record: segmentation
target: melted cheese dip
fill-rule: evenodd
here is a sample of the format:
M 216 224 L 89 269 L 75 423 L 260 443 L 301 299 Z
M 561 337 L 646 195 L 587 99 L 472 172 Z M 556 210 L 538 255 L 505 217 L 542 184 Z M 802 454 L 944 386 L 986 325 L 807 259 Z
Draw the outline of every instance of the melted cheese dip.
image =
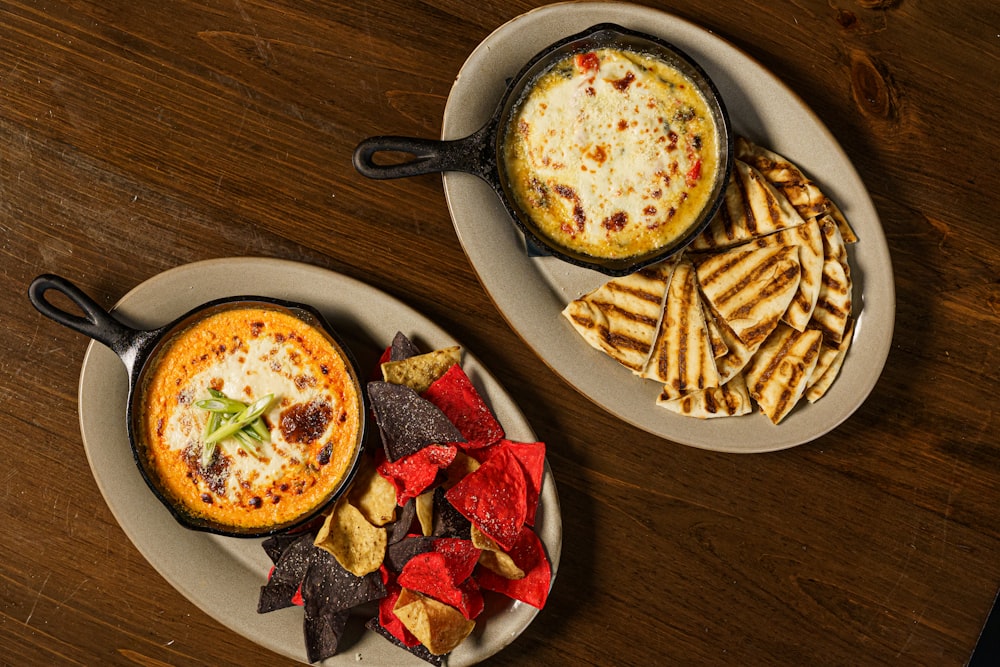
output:
M 188 514 L 242 530 L 264 529 L 293 521 L 322 504 L 350 470 L 359 442 L 363 406 L 347 363 L 322 331 L 285 312 L 264 308 L 238 308 L 207 316 L 173 337 L 153 361 L 152 371 L 146 375 L 142 397 L 145 407 L 140 427 L 150 470 L 160 481 L 161 490 Z M 259 443 L 260 457 L 249 455 L 231 438 L 219 442 L 209 466 L 200 463 L 209 413 L 194 404 L 210 397 L 210 387 L 247 404 L 272 392 L 275 398 L 263 418 L 270 431 L 270 443 Z
M 666 62 L 635 52 L 612 49 L 602 49 L 565 58 L 540 77 L 530 88 L 508 130 L 504 148 L 508 176 L 518 205 L 532 218 L 541 233 L 560 246 L 596 258 L 619 259 L 648 254 L 684 236 L 708 202 L 718 166 L 718 131 L 703 95 L 687 77 Z

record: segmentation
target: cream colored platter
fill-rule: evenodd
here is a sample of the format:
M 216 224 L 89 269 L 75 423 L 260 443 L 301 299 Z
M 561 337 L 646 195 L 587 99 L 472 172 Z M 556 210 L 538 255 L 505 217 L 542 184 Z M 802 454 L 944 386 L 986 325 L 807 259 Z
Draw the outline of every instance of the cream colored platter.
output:
M 812 111 L 774 75 L 730 43 L 688 21 L 654 9 L 624 3 L 588 2 L 550 4 L 517 17 L 492 32 L 471 54 L 459 72 L 448 99 L 443 120 L 442 139 L 457 139 L 474 133 L 491 117 L 510 80 L 530 58 L 553 42 L 605 21 L 649 33 L 675 44 L 699 62 L 716 84 L 727 106 L 734 131 L 787 157 L 813 178 L 842 209 L 860 240 L 848 248 L 854 283 L 855 337 L 839 376 L 825 397 L 813 404 L 801 404 L 777 427 L 760 413 L 725 419 L 701 420 L 671 413 L 655 404 L 660 388 L 656 383 L 640 380 L 613 360 L 587 345 L 560 313 L 567 303 L 607 281 L 604 275 L 548 257 L 532 256 L 497 196 L 485 182 L 467 173 L 449 172 L 442 175 L 445 195 L 457 235 L 484 287 L 510 325 L 547 365 L 587 398 L 624 421 L 673 442 L 714 451 L 745 453 L 775 451 L 807 443 L 831 431 L 853 414 L 874 388 L 888 355 L 894 324 L 895 296 L 890 255 L 878 216 L 867 190 L 843 149 Z
M 122 361 L 102 344 L 90 343 L 83 362 L 78 391 L 80 425 L 87 456 L 99 488 L 118 523 L 147 561 L 172 585 L 198 607 L 230 629 L 279 654 L 307 663 L 303 634 L 303 613 L 299 606 L 258 615 L 257 601 L 271 564 L 258 539 L 229 538 L 181 528 L 148 489 L 133 460 L 124 419 L 128 378 Z M 313 305 L 348 341 L 363 370 L 374 367 L 380 346 L 385 347 L 400 330 L 426 350 L 459 344 L 437 325 L 400 301 L 364 283 L 318 267 L 283 260 L 260 258 L 228 258 L 183 265 L 148 279 L 125 295 L 111 312 L 131 327 L 151 329 L 162 325 L 205 302 L 226 296 L 247 295 L 269 296 Z M 451 655 L 448 664 L 453 667 L 479 663 L 509 644 L 529 625 L 539 610 L 518 601 L 489 607 L 472 635 Z M 367 619 L 359 617 L 352 623 L 343 652 L 321 663 L 328 666 L 357 665 L 417 666 L 428 664 L 359 626 Z M 516 403 L 476 357 L 465 350 L 462 366 L 492 408 L 511 439 L 534 442 L 536 438 Z M 547 467 L 535 527 L 549 555 L 554 578 L 560 557 L 562 533 L 559 502 L 552 473 Z

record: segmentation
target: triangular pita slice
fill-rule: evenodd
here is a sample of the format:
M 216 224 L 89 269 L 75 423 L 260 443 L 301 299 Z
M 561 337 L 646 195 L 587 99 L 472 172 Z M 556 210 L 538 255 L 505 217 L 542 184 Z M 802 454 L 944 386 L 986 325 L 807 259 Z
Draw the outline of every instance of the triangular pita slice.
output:
M 657 400 L 658 405 L 678 414 L 704 419 L 744 415 L 749 413 L 754 409 L 742 374 L 737 374 L 731 381 L 719 387 L 711 387 L 684 395 L 678 398 L 671 399 L 662 393 Z
M 672 399 L 689 392 L 719 385 L 719 381 L 693 266 L 687 257 L 683 257 L 678 263 L 671 278 L 667 293 L 661 325 L 648 362 L 640 376 L 664 383 L 663 392 Z
M 750 395 L 774 424 L 780 423 L 792 409 L 803 394 L 818 361 L 822 335 L 817 329 L 799 332 L 781 323 L 754 356 L 744 373 Z
M 824 249 L 824 259 L 822 281 L 817 301 L 808 327 L 821 330 L 828 341 L 833 344 L 840 344 L 852 310 L 852 284 L 845 246 L 837 226 L 828 217 L 819 221 L 823 235 Z
M 784 195 L 768 182 L 760 172 L 740 160 L 735 160 L 731 177 L 726 189 L 723 205 L 702 234 L 695 238 L 690 247 L 693 250 L 707 250 L 727 248 L 779 230 L 803 224 L 804 220 Z
M 725 354 L 716 358 L 716 366 L 719 374 L 720 384 L 726 384 L 742 371 L 759 347 L 760 343 L 752 347 L 746 345 L 736 334 L 729 325 L 716 314 L 706 301 L 706 310 L 717 323 L 719 333 L 727 348 Z
M 697 268 L 697 276 L 703 293 L 714 309 L 748 347 L 758 346 L 775 327 L 787 309 L 798 288 L 800 277 L 799 251 L 797 247 L 767 247 L 763 248 L 742 248 L 701 258 Z
M 764 175 L 778 190 L 782 192 L 805 220 L 829 214 L 837 224 L 845 241 L 850 244 L 856 242 L 857 238 L 843 214 L 835 203 L 822 192 L 820 188 L 803 173 L 799 167 L 784 157 L 768 149 L 753 143 L 744 137 L 738 137 L 736 141 L 736 158 L 751 165 Z
M 820 225 L 814 218 L 802 225 L 779 231 L 751 242 L 758 247 L 779 246 L 798 246 L 801 275 L 797 291 L 782 318 L 783 321 L 799 331 L 803 331 L 810 320 L 818 298 L 822 282 L 824 261 L 824 243 Z
M 562 312 L 572 325 L 588 343 L 612 357 L 631 370 L 639 371 L 644 368 L 657 333 L 667 286 L 676 260 L 670 259 L 647 267 L 627 276 L 613 279 L 590 293 L 569 303 Z
M 710 343 L 712 350 L 713 356 L 716 360 L 727 354 L 729 350 L 729 346 L 722 330 L 723 325 L 720 325 L 714 313 L 705 301 L 701 300 L 705 320 Z
M 838 375 L 842 366 L 853 336 L 853 320 L 845 331 L 842 342 L 835 348 L 827 347 L 825 343 L 820 354 L 820 360 L 806 389 L 806 398 L 811 404 L 824 396 Z M 832 353 L 832 358 L 824 359 L 824 356 Z M 821 370 L 820 363 L 825 364 Z

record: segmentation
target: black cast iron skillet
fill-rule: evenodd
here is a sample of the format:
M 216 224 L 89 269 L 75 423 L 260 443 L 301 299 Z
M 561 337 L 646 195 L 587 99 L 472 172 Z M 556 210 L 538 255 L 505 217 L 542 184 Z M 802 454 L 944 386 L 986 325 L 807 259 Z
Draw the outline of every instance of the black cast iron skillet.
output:
M 146 484 L 180 524 L 188 528 L 233 537 L 260 537 L 286 531 L 305 524 L 319 515 L 347 489 L 357 469 L 364 441 L 367 416 L 366 400 L 356 359 L 350 349 L 315 309 L 303 304 L 259 296 L 239 296 L 213 300 L 193 309 L 165 326 L 150 330 L 135 329 L 124 324 L 68 280 L 59 276 L 48 274 L 37 277 L 30 285 L 28 292 L 32 304 L 43 314 L 56 322 L 105 345 L 118 355 L 128 371 L 128 397 L 126 411 L 127 431 L 133 457 Z M 193 515 L 172 501 L 162 489 L 157 475 L 150 469 L 140 433 L 139 422 L 143 408 L 144 375 L 152 366 L 157 354 L 170 339 L 197 321 L 225 309 L 259 307 L 280 310 L 299 319 L 324 333 L 329 342 L 344 358 L 359 397 L 359 429 L 354 456 L 349 471 L 323 502 L 304 515 L 284 524 L 269 526 L 263 529 L 247 529 L 214 522 Z M 51 289 L 70 299 L 84 314 L 78 315 L 55 306 L 46 296 Z
M 551 255 L 570 263 L 614 276 L 626 275 L 679 252 L 701 233 L 721 205 L 733 163 L 731 126 L 726 108 L 713 82 L 699 65 L 684 52 L 662 39 L 609 23 L 602 23 L 554 43 L 533 57 L 511 81 L 492 116 L 482 128 L 467 137 L 454 140 L 439 140 L 394 136 L 378 136 L 365 139 L 355 149 L 352 162 L 359 173 L 372 179 L 393 179 L 437 172 L 456 171 L 473 174 L 486 182 L 497 194 L 514 222 L 526 238 L 530 249 Z M 641 255 L 623 258 L 599 258 L 574 251 L 556 243 L 541 233 L 531 217 L 517 205 L 504 164 L 504 147 L 508 131 L 526 94 L 537 79 L 554 65 L 570 55 L 608 47 L 648 54 L 672 65 L 685 74 L 696 84 L 708 103 L 718 130 L 721 153 L 710 202 L 683 236 L 672 244 Z M 412 160 L 391 164 L 378 163 L 375 159 L 379 153 L 401 153 L 414 156 Z

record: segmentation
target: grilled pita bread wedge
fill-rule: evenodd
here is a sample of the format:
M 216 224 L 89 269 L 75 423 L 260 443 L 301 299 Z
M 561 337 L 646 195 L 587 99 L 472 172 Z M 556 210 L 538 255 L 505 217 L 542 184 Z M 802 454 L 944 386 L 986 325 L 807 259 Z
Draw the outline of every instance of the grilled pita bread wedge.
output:
M 753 407 L 744 378 L 738 373 L 731 381 L 719 387 L 712 387 L 686 394 L 678 398 L 668 399 L 664 393 L 656 400 L 658 405 L 678 414 L 704 419 L 745 415 L 753 411 Z
M 732 329 L 740 340 L 749 348 L 755 348 L 769 335 L 784 314 L 796 293 L 801 274 L 798 246 L 784 247 L 775 246 L 762 248 L 741 248 L 700 258 L 697 268 L 697 276 L 703 293 L 713 308 Z
M 703 314 L 705 319 L 710 345 L 712 349 L 713 356 L 716 360 L 726 355 L 729 350 L 729 346 L 722 330 L 722 325 L 720 325 L 715 314 L 707 303 L 702 298 Z
M 821 349 L 819 361 L 806 390 L 806 398 L 812 404 L 824 396 L 839 373 L 845 358 L 853 336 L 853 320 L 848 327 L 839 346 L 835 347 L 828 347 L 825 342 Z
M 677 398 L 689 392 L 719 385 L 719 380 L 700 297 L 694 268 L 688 257 L 682 257 L 675 268 L 668 287 L 663 316 L 653 349 L 645 368 L 638 374 L 642 377 L 658 381 L 664 384 L 663 394 L 670 398 Z
M 792 409 L 803 394 L 818 361 L 820 348 L 823 338 L 818 330 L 799 332 L 784 324 L 779 324 L 754 356 L 744 373 L 750 395 L 774 424 L 780 423 Z
M 733 171 L 726 189 L 723 205 L 702 234 L 695 238 L 690 248 L 697 251 L 729 248 L 757 237 L 766 235 L 779 230 L 803 224 L 804 220 L 784 195 L 771 185 L 761 173 L 749 165 L 739 160 L 735 160 Z
M 716 323 L 720 335 L 727 348 L 725 354 L 716 357 L 716 365 L 719 375 L 720 385 L 726 384 L 742 371 L 760 346 L 748 347 L 736 334 L 728 324 L 716 313 L 707 300 L 702 300 L 706 308 L 706 318 L 711 317 Z
M 845 241 L 850 244 L 856 242 L 857 238 L 843 214 L 834 202 L 821 191 L 819 187 L 802 172 L 800 168 L 779 154 L 753 143 L 744 137 L 738 137 L 735 146 L 736 158 L 751 165 L 756 169 L 785 196 L 805 220 L 829 214 L 837 224 Z
M 799 331 L 804 331 L 811 318 L 819 295 L 822 282 L 824 261 L 824 242 L 819 223 L 814 218 L 804 224 L 755 239 L 751 243 L 757 247 L 780 246 L 798 246 L 801 275 L 797 291 L 782 318 L 783 321 Z
M 828 216 L 819 220 L 824 242 L 824 259 L 822 281 L 817 301 L 808 327 L 821 330 L 828 342 L 835 345 L 840 343 L 852 311 L 852 283 L 845 245 L 836 224 Z
M 667 287 L 676 259 L 670 259 L 647 267 L 627 276 L 613 279 L 590 293 L 569 303 L 562 312 L 572 325 L 590 345 L 606 353 L 634 372 L 644 368 L 657 333 Z

